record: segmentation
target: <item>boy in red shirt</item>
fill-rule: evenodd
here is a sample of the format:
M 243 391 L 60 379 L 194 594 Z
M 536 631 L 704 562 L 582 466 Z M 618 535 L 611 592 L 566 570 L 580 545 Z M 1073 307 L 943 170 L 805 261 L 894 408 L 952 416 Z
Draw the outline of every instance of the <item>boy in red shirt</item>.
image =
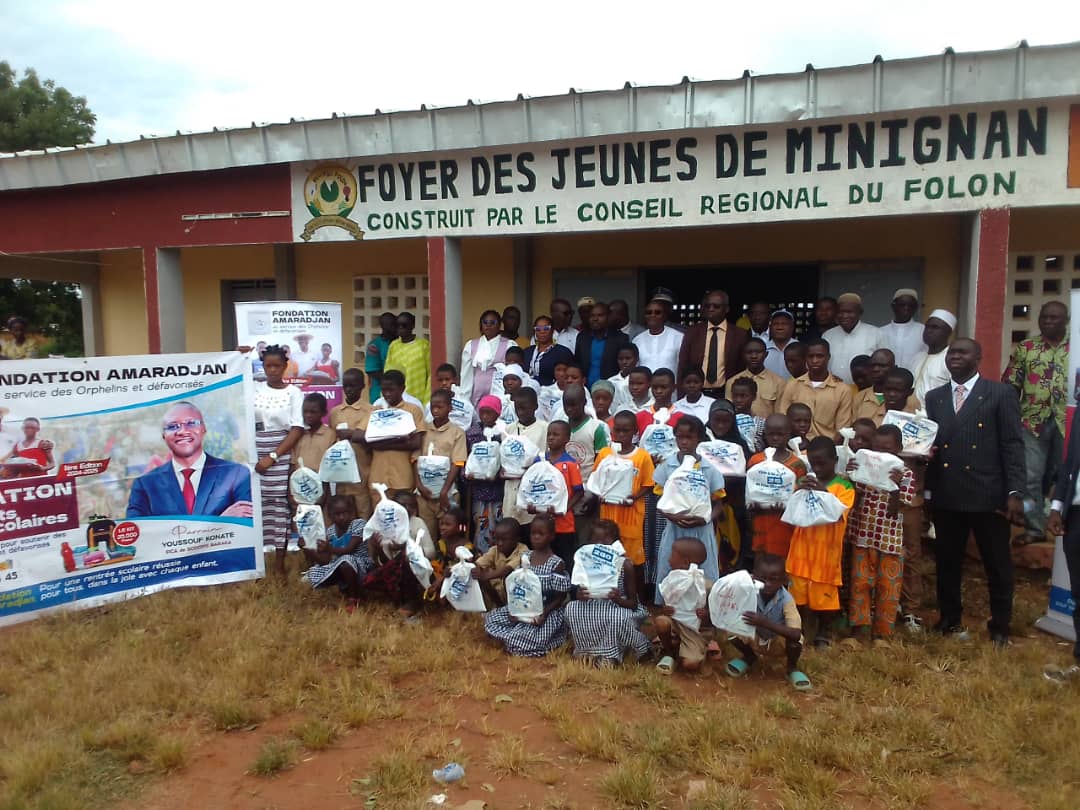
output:
M 578 546 L 574 514 L 574 508 L 584 495 L 583 482 L 579 465 L 565 449 L 570 437 L 570 426 L 566 421 L 557 420 L 550 423 L 548 427 L 546 460 L 558 469 L 563 475 L 568 493 L 567 509 L 565 513 L 553 513 L 555 517 L 555 538 L 551 548 L 565 563 L 569 571 L 572 567 L 573 558 Z M 536 508 L 529 506 L 529 512 L 534 513 Z

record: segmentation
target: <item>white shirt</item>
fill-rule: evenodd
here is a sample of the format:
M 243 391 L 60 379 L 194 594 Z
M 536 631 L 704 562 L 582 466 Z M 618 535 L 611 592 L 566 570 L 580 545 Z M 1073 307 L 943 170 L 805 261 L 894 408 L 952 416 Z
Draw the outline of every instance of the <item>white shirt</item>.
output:
M 501 344 L 508 339 L 498 335 L 490 340 L 482 335 L 474 340 L 467 341 L 462 351 L 460 369 L 460 381 L 459 388 L 465 398 L 472 399 L 475 370 L 485 372 L 496 364 L 496 355 Z M 513 341 L 509 341 L 505 346 L 515 345 Z
M 425 411 L 425 406 L 420 400 L 404 391 L 402 397 L 402 401 L 414 405 L 423 411 Z M 389 407 L 389 406 L 384 397 L 380 396 L 372 405 L 372 409 L 385 408 Z
M 556 332 L 554 338 L 554 342 L 559 345 L 564 346 L 572 352 L 576 351 L 577 338 L 580 333 L 577 329 L 571 327 L 561 332 Z
M 822 336 L 830 345 L 830 371 L 843 381 L 849 384 L 853 382 L 850 370 L 850 361 L 858 355 L 870 355 L 883 345 L 879 329 L 860 320 L 849 333 L 838 325 L 827 330 Z
M 951 378 L 945 364 L 947 348 L 935 354 L 921 353 L 915 360 L 913 372 L 915 376 L 915 383 L 914 387 L 915 395 L 925 408 L 926 394 L 933 389 L 949 383 Z
M 894 353 L 896 366 L 915 372 L 915 364 L 920 354 L 927 353 L 927 347 L 923 340 L 923 324 L 913 320 L 906 323 L 900 323 L 892 322 L 880 327 L 881 347 L 890 349 Z
M 646 330 L 645 326 L 630 322 L 620 329 L 622 332 L 632 339 Z
M 776 374 L 784 380 L 790 379 L 791 375 L 787 368 L 784 358 L 784 350 L 776 346 L 771 339 L 766 341 L 766 347 L 767 351 L 764 363 L 765 368 Z M 798 343 L 797 340 L 791 339 L 784 347 Z
M 290 359 L 297 364 L 297 374 L 302 376 L 314 366 L 321 358 L 321 353 L 310 352 L 303 352 L 298 349 L 294 351 L 290 351 Z
M 702 394 L 696 403 L 692 403 L 685 397 L 678 400 L 673 403 L 673 409 L 685 415 L 695 416 L 707 425 L 709 418 L 709 413 L 712 403 L 716 401 L 711 397 Z
M 287 431 L 293 427 L 303 427 L 302 410 L 304 394 L 299 385 L 288 385 L 280 389 L 271 388 L 266 382 L 255 382 L 254 387 L 254 399 L 256 422 L 261 422 L 265 431 Z
M 955 407 L 957 388 L 962 385 L 964 389 L 960 405 L 962 407 L 970 395 L 973 388 L 979 380 L 980 375 L 977 372 L 974 376 L 962 383 L 958 383 L 954 381 L 950 381 L 951 393 L 951 399 Z
M 197 494 L 202 473 L 206 463 L 206 456 L 205 452 L 200 452 L 199 458 L 192 464 L 188 467 L 184 467 L 177 462 L 175 457 L 171 462 L 181 493 L 183 493 L 185 481 L 185 477 L 183 473 L 184 469 L 190 469 L 194 471 L 190 478 L 194 490 Z
M 655 335 L 648 331 L 642 332 L 633 339 L 633 343 L 638 347 L 641 365 L 646 367 L 655 373 L 658 369 L 666 368 L 678 374 L 678 359 L 684 335 L 677 331 L 665 326 L 661 332 Z

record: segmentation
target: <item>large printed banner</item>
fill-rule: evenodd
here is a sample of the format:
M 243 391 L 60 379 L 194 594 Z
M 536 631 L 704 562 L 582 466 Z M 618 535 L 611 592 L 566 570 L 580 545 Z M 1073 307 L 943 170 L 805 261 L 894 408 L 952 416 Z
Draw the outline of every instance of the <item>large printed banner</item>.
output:
M 301 385 L 304 391 L 322 393 L 327 399 L 330 410 L 342 401 L 341 383 L 343 348 L 343 334 L 340 303 L 296 301 L 235 302 L 236 327 L 239 345 L 253 347 L 251 356 L 254 380 L 265 379 L 260 358 L 261 351 L 268 345 L 280 345 L 287 348 L 289 355 L 286 377 Z
M 1080 152 L 1070 153 L 1070 143 L 1080 142 L 1080 105 L 1032 101 L 886 113 L 870 116 L 608 136 L 433 153 L 368 156 L 292 166 L 292 219 L 294 242 L 446 236 L 512 235 L 720 225 L 740 223 L 974 211 L 986 207 L 1080 205 Z
M 255 459 L 252 389 L 249 361 L 237 352 L 23 361 L 0 364 L 0 625 L 24 621 L 50 609 L 91 607 L 172 587 L 226 583 L 262 577 L 264 570 L 258 478 L 252 470 Z

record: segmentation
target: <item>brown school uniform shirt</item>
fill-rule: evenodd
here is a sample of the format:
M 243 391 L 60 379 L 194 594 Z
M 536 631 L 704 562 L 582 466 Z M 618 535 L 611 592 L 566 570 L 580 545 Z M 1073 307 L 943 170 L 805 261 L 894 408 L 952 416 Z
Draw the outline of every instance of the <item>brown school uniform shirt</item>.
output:
M 883 401 L 878 402 L 878 397 L 872 387 L 859 392 L 854 396 L 853 411 L 853 419 L 866 418 L 872 419 L 877 426 L 881 427 L 887 409 Z M 913 413 L 918 409 L 919 403 L 916 397 L 910 395 L 903 409 L 907 413 Z
M 331 410 L 328 420 L 330 428 L 336 431 L 337 424 L 346 423 L 350 430 L 365 429 L 372 407 L 363 395 L 360 400 L 352 404 L 344 402 Z M 366 486 L 370 478 L 372 456 L 371 451 L 354 441 L 352 445 L 356 455 L 362 482 Z
M 786 414 L 791 404 L 802 403 L 810 407 L 812 414 L 812 423 L 807 438 L 825 436 L 831 439 L 835 437 L 840 428 L 850 426 L 853 421 L 853 398 L 850 387 L 834 375 L 830 375 L 820 387 L 814 388 L 807 374 L 789 381 L 784 390 L 777 408 L 778 412 Z
M 475 564 L 478 568 L 489 570 L 498 570 L 508 566 L 514 570 L 520 569 L 522 556 L 530 550 L 524 543 L 518 543 L 509 556 L 503 555 L 494 544 L 489 550 L 476 559 Z M 489 581 L 493 589 L 504 599 L 506 598 L 505 579 L 495 579 Z
M 336 432 L 326 425 L 322 425 L 314 432 L 306 430 L 296 444 L 293 454 L 293 470 L 298 467 L 298 460 L 302 460 L 307 468 L 318 471 L 324 454 L 336 440 Z
M 415 486 L 412 461 L 413 455 L 412 451 L 400 450 L 380 450 L 377 443 L 370 446 L 372 453 L 371 469 L 368 484 L 383 483 L 391 490 L 406 489 L 412 491 Z M 422 411 L 414 405 L 403 401 L 397 406 L 386 406 L 406 411 L 411 415 L 418 430 L 424 432 L 425 422 Z M 362 428 L 366 430 L 368 422 L 365 418 Z
M 752 374 L 749 370 L 745 370 L 732 377 L 731 381 L 743 378 L 752 379 L 757 386 L 757 395 L 751 406 L 751 415 L 763 418 L 767 418 L 776 412 L 776 405 L 786 387 L 786 381 L 778 375 L 768 369 L 764 369 L 760 374 Z M 730 397 L 730 381 L 728 382 L 728 391 Z

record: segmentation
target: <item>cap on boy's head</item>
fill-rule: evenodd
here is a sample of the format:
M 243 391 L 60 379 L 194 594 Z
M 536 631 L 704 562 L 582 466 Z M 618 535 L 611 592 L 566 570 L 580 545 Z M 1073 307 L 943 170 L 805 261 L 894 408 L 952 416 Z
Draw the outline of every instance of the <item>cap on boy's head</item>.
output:
M 782 308 L 774 311 L 771 316 L 770 321 L 779 318 L 786 318 L 794 322 L 795 319 L 792 313 L 786 308 Z
M 862 307 L 862 300 L 860 295 L 850 292 L 840 295 L 837 299 L 837 303 L 842 305 L 845 304 L 854 304 Z
M 669 304 L 674 304 L 675 302 L 674 295 L 671 290 L 664 287 L 657 287 L 653 292 L 650 298 L 650 301 L 658 301 Z
M 478 403 L 477 408 L 478 411 L 486 408 L 494 411 L 497 413 L 501 413 L 502 409 L 502 401 L 496 396 L 490 394 L 481 398 Z
M 950 312 L 944 309 L 934 309 L 926 319 L 935 318 L 947 324 L 949 328 L 955 330 L 957 323 L 957 317 Z
M 591 392 L 594 396 L 599 391 L 604 391 L 613 397 L 615 393 L 615 389 L 613 384 L 607 380 L 598 380 L 591 386 Z
M 900 298 L 905 296 L 913 298 L 917 303 L 919 298 L 917 291 L 911 288 L 900 288 L 895 291 L 892 300 L 895 301 Z
M 577 304 L 578 308 L 595 305 L 596 301 L 594 297 L 590 296 L 583 296 L 578 299 Z

